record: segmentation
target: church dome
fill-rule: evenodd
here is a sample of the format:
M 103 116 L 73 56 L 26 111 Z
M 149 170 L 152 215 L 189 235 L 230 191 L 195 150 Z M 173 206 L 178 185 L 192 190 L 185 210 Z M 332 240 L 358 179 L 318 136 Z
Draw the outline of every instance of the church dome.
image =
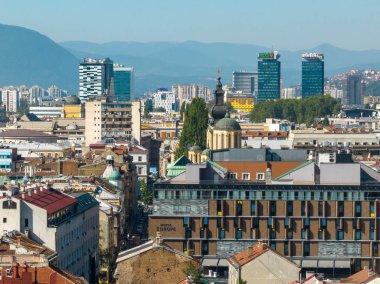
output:
M 197 145 L 195 145 L 191 147 L 189 151 L 196 152 L 202 152 L 201 148 Z
M 66 104 L 71 105 L 77 105 L 81 103 L 80 99 L 76 96 L 70 96 L 65 99 Z
M 113 173 L 112 171 L 109 177 L 109 180 L 112 181 L 120 180 L 121 176 L 118 170 L 114 170 Z
M 234 119 L 233 118 L 225 117 L 217 122 L 215 125 L 214 129 L 217 130 L 234 131 L 241 130 L 240 124 Z

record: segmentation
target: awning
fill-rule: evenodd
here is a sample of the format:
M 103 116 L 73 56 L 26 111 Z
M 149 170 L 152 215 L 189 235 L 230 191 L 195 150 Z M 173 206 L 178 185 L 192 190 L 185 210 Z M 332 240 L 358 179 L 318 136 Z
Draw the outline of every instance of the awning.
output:
M 335 268 L 349 268 L 351 267 L 351 263 L 350 260 L 336 260 L 335 263 Z
M 334 260 L 319 260 L 318 263 L 318 268 L 333 268 L 334 264 Z
M 227 259 L 219 259 L 218 266 L 221 267 L 228 267 L 229 265 L 229 263 Z
M 302 260 L 301 266 L 303 267 L 310 268 L 316 268 L 318 264 L 318 260 Z
M 207 266 L 216 267 L 218 263 L 219 259 L 215 258 L 214 259 L 204 258 L 202 262 L 202 266 Z

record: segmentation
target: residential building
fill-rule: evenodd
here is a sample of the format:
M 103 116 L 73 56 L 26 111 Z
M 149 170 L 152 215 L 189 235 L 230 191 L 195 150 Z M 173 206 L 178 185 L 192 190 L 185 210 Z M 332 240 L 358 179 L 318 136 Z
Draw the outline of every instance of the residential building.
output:
M 55 85 L 51 85 L 47 90 L 47 92 L 50 97 L 57 98 L 61 98 L 62 96 L 63 91 L 57 86 Z
M 132 161 L 135 165 L 139 180 L 145 179 L 143 180 L 147 181 L 150 169 L 149 162 L 149 151 L 143 147 L 138 145 L 133 145 L 135 146 L 128 147 L 128 154 L 132 157 Z
M 110 95 L 112 87 L 113 75 L 113 62 L 108 58 L 101 60 L 93 59 L 89 58 L 85 58 L 79 66 L 79 95 L 81 102 L 87 101 L 89 96 L 97 96 Z
M 100 97 L 96 98 L 94 97 L 87 101 L 85 107 L 85 133 L 86 145 L 88 145 L 102 141 L 106 143 L 112 143 L 119 140 L 126 141 L 126 140 L 131 141 L 133 137 L 138 142 L 140 138 L 141 117 L 140 112 L 140 102 L 116 102 L 110 101 L 105 97 Z
M 162 108 L 165 109 L 166 114 L 167 113 L 171 113 L 178 110 L 178 106 L 177 99 L 174 93 L 165 89 L 161 88 L 163 89 L 159 89 L 152 95 L 153 99 L 153 103 L 154 109 Z
M 134 69 L 130 67 L 125 67 L 121 65 L 114 65 L 114 94 L 116 101 L 126 101 L 130 102 L 133 100 L 134 84 Z
M 99 207 L 97 201 L 90 195 L 86 193 L 69 195 L 48 187 L 47 184 L 34 184 L 22 185 L 20 189 L 10 188 L 5 192 L 1 196 L 7 196 L 2 208 L 4 215 L 2 222 L 4 231 L 0 231 L 1 235 L 11 230 L 17 230 L 29 235 L 32 240 L 36 241 L 57 253 L 56 263 L 60 268 L 65 269 L 77 275 L 83 276 L 91 283 L 95 283 L 96 277 L 99 271 L 98 267 L 99 251 Z
M 240 91 L 245 94 L 249 94 L 253 96 L 255 95 L 256 97 L 258 90 L 258 72 L 254 71 L 234 71 L 233 74 L 232 81 L 232 85 L 236 91 Z
M 7 118 L 6 106 L 2 105 L 0 105 L 0 123 L 6 123 L 8 119 Z
M 363 94 L 362 77 L 358 74 L 352 74 L 347 76 L 343 83 L 343 104 L 352 106 L 353 105 L 358 105 L 362 104 L 363 100 L 362 99 Z
M 20 102 L 19 93 L 17 89 L 3 89 L 1 92 L 1 99 L 2 105 L 4 105 L 8 113 L 15 113 L 18 111 Z
M 324 55 L 320 53 L 305 53 L 301 55 L 303 59 L 302 64 L 302 98 L 308 98 L 320 94 L 324 94 Z
M 172 91 L 179 102 L 179 107 L 181 107 L 184 102 L 189 103 L 190 103 L 193 98 L 198 97 L 202 98 L 207 102 L 211 100 L 211 92 L 209 88 L 208 87 L 201 84 L 197 84 L 193 83 L 195 84 L 173 84 L 172 87 Z
M 15 171 L 15 161 L 17 158 L 17 149 L 4 146 L 0 145 L 0 172 L 10 172 Z
M 139 246 L 119 253 L 116 263 L 117 263 L 117 267 L 114 276 L 116 283 L 128 284 L 139 283 L 161 283 L 176 284 L 186 278 L 184 271 L 191 263 L 195 269 L 199 267 L 199 263 L 181 250 L 179 251 L 162 242 L 159 233 L 157 237 Z
M 280 56 L 276 50 L 272 52 L 267 52 L 259 53 L 258 72 L 258 90 L 257 101 L 260 102 L 264 101 L 268 99 L 279 99 L 281 92 L 281 62 L 278 60 Z
M 248 284 L 260 283 L 261 284 L 274 284 L 291 283 L 292 281 L 299 280 L 300 271 L 300 267 L 295 263 L 271 248 L 266 244 L 260 242 L 228 258 L 229 265 L 228 284 L 236 284 L 240 280 L 244 281 Z

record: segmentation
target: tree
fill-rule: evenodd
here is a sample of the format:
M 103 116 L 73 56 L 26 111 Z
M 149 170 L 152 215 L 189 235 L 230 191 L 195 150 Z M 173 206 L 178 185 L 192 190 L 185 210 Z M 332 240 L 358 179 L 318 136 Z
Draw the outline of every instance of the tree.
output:
M 188 148 L 195 143 L 202 148 L 206 148 L 206 131 L 208 124 L 208 113 L 205 101 L 201 98 L 194 98 L 190 104 L 186 108 L 185 115 L 185 119 L 180 139 L 180 143 L 175 155 L 176 159 L 183 155 L 187 155 Z
M 150 118 L 150 114 L 149 113 L 153 111 L 153 103 L 152 99 L 148 99 L 145 101 L 144 110 L 144 118 Z
M 189 262 L 185 269 L 183 271 L 189 279 L 190 281 L 190 283 L 198 284 L 202 284 L 203 283 L 202 274 L 200 268 L 195 265 L 191 262 Z
M 325 126 L 329 126 L 330 125 L 329 120 L 327 117 L 324 117 L 323 121 L 322 119 L 322 125 Z
M 141 196 L 140 200 L 146 205 L 152 205 L 153 201 L 153 192 L 149 186 L 148 186 L 147 182 L 143 179 L 140 183 Z
M 166 112 L 166 109 L 163 107 L 159 107 L 152 110 L 155 112 Z
M 247 281 L 240 279 L 238 279 L 236 284 L 247 284 Z
M 317 95 L 309 98 L 300 100 L 296 99 L 281 100 L 268 100 L 256 104 L 255 107 L 250 114 L 250 120 L 254 122 L 264 122 L 266 118 L 286 119 L 299 124 L 304 123 L 310 126 L 313 124 L 315 118 L 319 117 L 323 117 L 334 114 L 338 114 L 340 112 L 341 106 L 338 100 L 328 95 Z

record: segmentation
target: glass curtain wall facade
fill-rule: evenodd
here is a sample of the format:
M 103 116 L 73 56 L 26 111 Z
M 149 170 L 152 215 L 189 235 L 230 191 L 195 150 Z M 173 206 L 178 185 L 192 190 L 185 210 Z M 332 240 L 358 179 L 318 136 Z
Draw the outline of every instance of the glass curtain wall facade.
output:
M 324 93 L 324 62 L 320 60 L 306 60 L 302 62 L 302 98 L 309 98 L 309 97 Z
M 133 98 L 133 68 L 123 67 L 114 67 L 114 85 L 115 99 L 118 101 L 131 101 Z
M 258 102 L 262 102 L 269 99 L 280 99 L 280 88 L 281 66 L 281 62 L 275 59 L 266 59 L 258 62 L 258 99 L 257 97 Z

